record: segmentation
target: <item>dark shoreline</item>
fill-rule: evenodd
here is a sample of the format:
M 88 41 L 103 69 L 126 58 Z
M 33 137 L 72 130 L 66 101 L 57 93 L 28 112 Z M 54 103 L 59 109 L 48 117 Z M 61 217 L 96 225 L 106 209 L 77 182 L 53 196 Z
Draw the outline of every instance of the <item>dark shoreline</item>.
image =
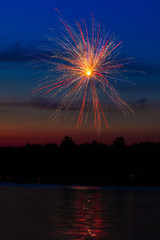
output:
M 116 138 L 112 145 L 108 146 L 105 144 L 94 141 L 90 144 L 89 143 L 78 145 L 75 144 L 71 137 L 66 136 L 59 147 L 57 144 L 33 145 L 28 144 L 23 147 L 16 148 L 10 147 L 0 147 L 0 182 L 14 182 L 22 184 L 34 183 L 47 184 L 73 185 L 75 186 L 79 185 L 86 186 L 86 185 L 93 186 L 142 187 L 160 187 L 159 155 L 160 151 L 160 143 L 147 142 L 138 144 L 136 143 L 131 146 L 125 145 L 125 139 L 122 137 Z
M 36 188 L 59 189 L 65 189 L 82 190 L 114 190 L 131 191 L 160 191 L 160 187 L 156 187 L 136 186 L 101 186 L 83 185 L 70 185 L 52 184 L 45 184 L 27 183 L 23 184 L 21 183 L 7 182 L 9 183 L 0 182 L 0 187 L 6 187 L 31 188 Z

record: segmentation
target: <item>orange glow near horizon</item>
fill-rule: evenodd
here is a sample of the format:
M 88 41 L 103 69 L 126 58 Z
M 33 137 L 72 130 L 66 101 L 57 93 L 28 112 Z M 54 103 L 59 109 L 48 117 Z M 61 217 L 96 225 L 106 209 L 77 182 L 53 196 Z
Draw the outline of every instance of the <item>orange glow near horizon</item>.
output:
M 137 118 L 128 120 L 129 119 L 124 120 L 119 113 L 112 113 L 112 118 L 110 119 L 110 123 L 111 127 L 109 131 L 106 128 L 102 133 L 98 135 L 94 130 L 94 125 L 86 125 L 80 128 L 73 128 L 73 124 L 71 124 L 71 121 L 66 120 L 64 125 L 62 121 L 54 124 L 48 119 L 53 110 L 52 111 L 48 110 L 40 115 L 41 110 L 36 108 L 31 107 L 17 106 L 5 106 L 5 112 L 1 114 L 0 131 L 0 146 L 20 146 L 24 145 L 28 143 L 33 144 L 40 144 L 53 143 L 60 144 L 65 136 L 70 136 L 76 144 L 86 143 L 88 142 L 90 143 L 94 140 L 101 142 L 108 145 L 112 144 L 116 137 L 121 136 L 125 138 L 125 142 L 130 145 L 136 142 L 138 143 L 140 142 L 151 141 L 156 142 L 160 141 L 159 137 L 160 135 L 160 130 L 158 117 L 156 123 L 154 120 L 154 127 L 148 129 L 148 126 L 152 124 L 152 115 L 157 114 L 157 108 L 154 113 L 148 109 L 141 113 L 137 113 Z M 74 113 L 68 117 L 70 118 L 73 117 Z

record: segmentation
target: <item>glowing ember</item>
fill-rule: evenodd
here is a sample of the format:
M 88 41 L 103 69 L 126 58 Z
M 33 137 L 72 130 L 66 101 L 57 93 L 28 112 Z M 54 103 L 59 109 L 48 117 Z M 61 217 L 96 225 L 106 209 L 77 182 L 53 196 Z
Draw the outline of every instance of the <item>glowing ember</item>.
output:
M 87 72 L 88 77 L 89 76 L 91 75 L 91 71 L 89 69 Z

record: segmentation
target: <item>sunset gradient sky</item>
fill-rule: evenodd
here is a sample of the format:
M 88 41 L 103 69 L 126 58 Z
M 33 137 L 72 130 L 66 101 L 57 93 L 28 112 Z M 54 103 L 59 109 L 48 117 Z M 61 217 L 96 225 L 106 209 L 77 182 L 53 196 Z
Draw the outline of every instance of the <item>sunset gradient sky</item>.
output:
M 140 0 L 128 1 L 86 0 L 77 1 L 69 0 L 68 1 L 62 0 L 26 0 L 6 0 L 0 2 L 0 111 L 0 146 L 12 145 L 13 146 L 23 145 L 27 143 L 40 143 L 44 144 L 48 142 L 60 143 L 66 135 L 70 135 L 77 144 L 95 141 L 111 144 L 116 137 L 121 136 L 125 137 L 127 144 L 144 141 L 160 141 L 160 43 L 160 16 L 159 12 L 160 6 L 160 1 L 156 0 L 152 0 L 144 1 Z M 136 62 L 129 66 L 129 73 L 126 74 L 128 81 L 132 81 L 135 85 L 122 82 L 118 83 L 115 87 L 119 92 L 123 99 L 133 108 L 135 115 L 130 117 L 124 117 L 121 111 L 113 103 L 105 101 L 108 106 L 108 111 L 107 118 L 109 129 L 102 125 L 102 133 L 97 135 L 92 124 L 84 125 L 77 129 L 76 122 L 70 120 L 77 112 L 71 111 L 66 118 L 62 118 L 56 122 L 52 122 L 52 116 L 56 108 L 55 104 L 45 112 L 44 109 L 48 104 L 41 95 L 36 98 L 31 97 L 31 93 L 37 82 L 37 77 L 32 68 L 28 63 L 31 48 L 43 45 L 45 37 L 49 32 L 50 28 L 57 29 L 61 25 L 57 17 L 57 13 L 54 8 L 59 9 L 69 24 L 74 25 L 76 20 L 84 19 L 88 22 L 91 18 L 93 13 L 96 20 L 106 27 L 106 29 L 118 36 L 119 41 L 123 41 L 123 46 L 122 50 L 123 56 L 135 58 Z

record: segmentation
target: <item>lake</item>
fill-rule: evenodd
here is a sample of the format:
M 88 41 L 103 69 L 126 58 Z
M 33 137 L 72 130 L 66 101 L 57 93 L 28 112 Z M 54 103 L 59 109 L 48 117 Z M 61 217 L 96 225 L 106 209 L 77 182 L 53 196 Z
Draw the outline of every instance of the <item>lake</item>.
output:
M 148 188 L 116 188 L 111 187 L 101 188 L 75 187 L 69 187 L 46 185 L 28 185 L 0 184 L 0 240 L 92 240 L 160 240 L 160 189 Z

